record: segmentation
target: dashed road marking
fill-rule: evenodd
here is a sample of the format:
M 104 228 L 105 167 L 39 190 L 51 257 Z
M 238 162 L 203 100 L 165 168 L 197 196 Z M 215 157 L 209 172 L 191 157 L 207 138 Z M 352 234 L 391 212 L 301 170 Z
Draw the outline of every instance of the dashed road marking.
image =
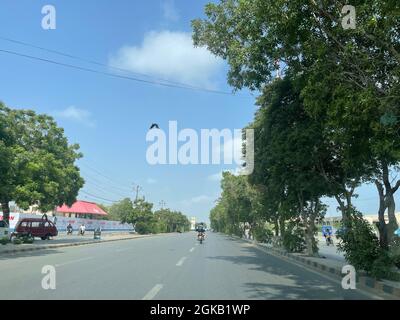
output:
M 70 264 L 84 261 L 89 260 L 94 258 L 92 257 L 87 257 L 85 258 L 79 259 L 67 261 L 67 262 L 59 264 L 55 264 L 55 267 L 58 267 Z
M 184 257 L 180 259 L 176 265 L 177 266 L 182 266 L 184 262 L 186 259 L 186 257 Z
M 141 299 L 144 300 L 152 300 L 158 293 L 163 287 L 163 285 L 161 284 L 157 284 Z

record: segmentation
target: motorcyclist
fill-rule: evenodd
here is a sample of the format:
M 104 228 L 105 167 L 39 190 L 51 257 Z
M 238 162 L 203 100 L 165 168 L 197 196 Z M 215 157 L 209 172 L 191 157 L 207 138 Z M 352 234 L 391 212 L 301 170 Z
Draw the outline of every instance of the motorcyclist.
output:
M 204 241 L 205 235 L 205 229 L 203 225 L 199 225 L 197 229 L 198 235 L 198 239 L 202 238 Z
M 67 229 L 67 234 L 72 234 L 73 228 L 71 224 L 68 224 Z
M 330 228 L 325 228 L 324 236 L 326 240 L 327 245 L 332 244 L 333 244 L 332 237 L 332 233 Z
M 80 227 L 80 234 L 83 235 L 84 235 L 85 231 L 85 229 L 86 229 L 84 224 L 83 223 Z

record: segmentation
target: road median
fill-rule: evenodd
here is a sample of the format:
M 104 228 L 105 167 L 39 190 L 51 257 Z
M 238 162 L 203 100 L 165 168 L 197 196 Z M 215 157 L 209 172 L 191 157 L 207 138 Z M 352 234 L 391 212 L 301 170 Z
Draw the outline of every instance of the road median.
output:
M 93 244 L 97 244 L 107 242 L 119 241 L 126 240 L 130 240 L 147 237 L 154 236 L 160 234 L 140 235 L 136 235 L 124 234 L 126 235 L 119 234 L 114 235 L 109 235 L 98 240 L 93 239 L 85 241 L 74 242 L 56 243 L 42 245 L 30 244 L 22 244 L 18 245 L 12 244 L 8 244 L 4 246 L 0 246 L 0 255 L 11 254 L 16 254 L 18 253 L 36 251 L 50 249 L 54 249 L 66 247 L 80 246 Z M 10 246 L 10 248 L 7 247 Z

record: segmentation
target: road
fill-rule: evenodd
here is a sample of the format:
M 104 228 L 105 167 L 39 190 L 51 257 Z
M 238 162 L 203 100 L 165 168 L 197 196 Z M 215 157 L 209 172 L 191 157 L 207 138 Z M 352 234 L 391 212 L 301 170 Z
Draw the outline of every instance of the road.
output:
M 225 299 L 369 299 L 373 297 L 358 290 L 345 290 L 341 288 L 340 282 L 268 254 L 249 243 L 213 233 L 209 234 L 204 244 L 198 244 L 193 233 L 160 235 L 146 238 L 48 250 L 6 256 L 0 255 L 0 299 L 175 299 L 184 300 Z M 41 272 L 44 265 L 54 266 L 56 271 L 56 290 L 44 290 L 41 285 L 44 276 Z

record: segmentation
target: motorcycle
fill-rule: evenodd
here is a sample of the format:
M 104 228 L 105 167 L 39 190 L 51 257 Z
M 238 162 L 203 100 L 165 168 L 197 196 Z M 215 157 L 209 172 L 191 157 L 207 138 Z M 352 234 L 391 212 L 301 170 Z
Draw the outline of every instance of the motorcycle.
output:
M 327 246 L 332 245 L 333 245 L 333 243 L 332 236 L 330 235 L 326 235 L 326 242 Z
M 80 228 L 78 236 L 79 235 L 84 236 L 85 232 L 86 231 L 81 229 Z
M 204 234 L 202 233 L 201 232 L 198 236 L 198 240 L 200 243 L 201 245 L 204 240 Z
M 72 235 L 73 231 L 73 230 L 72 226 L 71 228 L 67 228 L 67 235 Z

